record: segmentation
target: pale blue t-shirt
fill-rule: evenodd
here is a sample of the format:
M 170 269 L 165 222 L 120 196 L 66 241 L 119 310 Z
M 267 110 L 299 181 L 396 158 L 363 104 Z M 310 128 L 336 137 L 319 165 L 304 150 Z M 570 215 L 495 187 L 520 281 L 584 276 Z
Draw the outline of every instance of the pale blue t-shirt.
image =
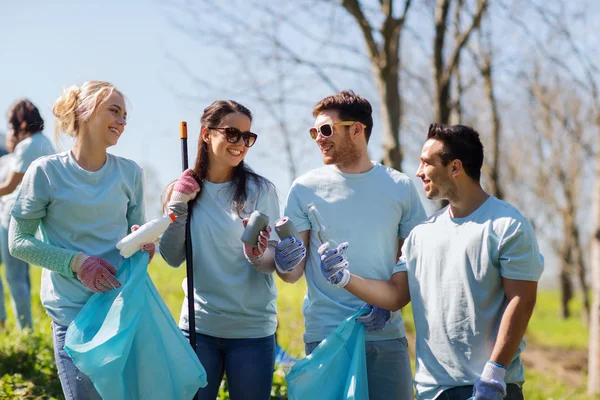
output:
M 144 223 L 143 170 L 133 161 L 109 154 L 105 164 L 99 171 L 91 172 L 82 169 L 68 151 L 54 155 L 40 158 L 33 162 L 23 178 L 21 189 L 12 211 L 12 216 L 24 219 L 41 219 L 40 229 L 43 242 L 59 247 L 102 258 L 118 269 L 123 260 L 115 246 L 129 232 L 131 225 Z M 41 301 L 52 321 L 65 326 L 72 321 L 93 293 L 76 278 L 72 278 L 44 269 L 42 274 Z
M 427 217 L 413 183 L 406 175 L 374 162 L 372 170 L 359 174 L 342 173 L 335 166 L 325 166 L 307 173 L 294 181 L 287 200 L 285 215 L 292 219 L 299 232 L 311 230 L 305 269 L 307 284 L 307 293 L 304 300 L 303 311 L 305 319 L 304 343 L 322 341 L 346 318 L 365 303 L 342 288 L 331 285 L 321 273 L 318 249 L 321 244 L 317 235 L 318 227 L 312 224 L 307 213 L 307 204 L 314 203 L 330 229 L 333 238 L 337 243 L 350 242 L 346 253 L 350 272 L 365 278 L 387 280 L 391 277 L 396 261 L 399 239 L 407 237 L 412 229 Z M 367 332 L 366 339 L 370 341 L 396 339 L 406 336 L 400 312 L 396 312 L 384 329 L 376 332 Z
M 492 352 L 503 313 L 507 305 L 502 283 L 503 278 L 515 280 L 538 281 L 543 270 L 543 258 L 540 253 L 532 226 L 517 209 L 505 202 L 491 196 L 475 211 L 465 218 L 451 218 L 448 207 L 439 211 L 413 230 L 403 246 L 402 256 L 393 272 L 407 271 L 416 332 L 416 360 L 415 383 L 418 399 L 433 399 L 441 392 L 454 386 L 473 385 L 480 375 Z M 507 371 L 504 381 L 521 385 L 524 381 L 524 373 L 520 355 L 526 344 L 524 338 Z
M 260 338 L 274 335 L 276 328 L 276 304 L 277 290 L 273 274 L 259 272 L 245 259 L 241 237 L 244 230 L 241 218 L 247 218 L 255 209 L 268 216 L 274 234 L 274 224 L 280 217 L 280 210 L 275 188 L 271 185 L 263 185 L 259 188 L 252 179 L 247 182 L 247 201 L 244 213 L 240 217 L 231 203 L 235 188 L 231 183 L 216 184 L 204 180 L 199 199 L 193 203 L 191 223 L 191 234 L 193 246 L 195 303 L 195 326 L 198 333 L 221 338 Z M 188 329 L 187 295 L 181 310 L 180 325 L 181 329 Z
M 11 155 L 11 162 L 8 175 L 12 172 L 20 173 L 24 174 L 27 170 L 33 161 L 43 156 L 54 154 L 55 150 L 50 141 L 43 133 L 39 132 L 23 140 L 17 144 L 14 151 Z M 13 192 L 2 197 L 4 204 L 3 210 L 0 214 L 0 223 L 4 228 L 8 230 L 10 220 L 11 210 L 19 192 L 20 184 Z

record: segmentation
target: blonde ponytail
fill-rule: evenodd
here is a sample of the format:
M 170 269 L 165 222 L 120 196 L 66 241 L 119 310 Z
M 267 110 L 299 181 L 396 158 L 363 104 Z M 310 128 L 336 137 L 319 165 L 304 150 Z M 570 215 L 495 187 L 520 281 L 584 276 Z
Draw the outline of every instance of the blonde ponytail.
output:
M 62 93 L 53 106 L 52 111 L 55 117 L 55 140 L 58 144 L 59 139 L 59 135 L 61 132 L 72 137 L 76 136 L 77 128 L 77 122 L 76 111 L 81 91 L 82 90 L 78 87 L 74 85 L 64 89 Z

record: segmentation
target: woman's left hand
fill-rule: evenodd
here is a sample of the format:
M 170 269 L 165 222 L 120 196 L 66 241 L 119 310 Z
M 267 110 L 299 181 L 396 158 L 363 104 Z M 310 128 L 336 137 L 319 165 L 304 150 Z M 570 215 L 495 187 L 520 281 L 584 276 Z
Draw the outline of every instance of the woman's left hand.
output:
M 146 243 L 142 245 L 141 250 L 149 253 L 149 262 L 152 261 L 156 248 L 156 244 L 152 242 L 148 243 Z M 136 224 L 131 227 L 131 231 L 134 232 L 139 229 L 140 226 Z
M 247 259 L 252 263 L 259 260 L 264 254 L 268 246 L 268 242 L 270 238 L 271 227 L 267 226 L 264 230 L 260 231 L 257 240 L 257 246 L 254 247 L 245 243 L 243 244 L 244 248 L 244 253 Z M 246 228 L 249 219 L 245 217 L 242 221 L 244 228 Z

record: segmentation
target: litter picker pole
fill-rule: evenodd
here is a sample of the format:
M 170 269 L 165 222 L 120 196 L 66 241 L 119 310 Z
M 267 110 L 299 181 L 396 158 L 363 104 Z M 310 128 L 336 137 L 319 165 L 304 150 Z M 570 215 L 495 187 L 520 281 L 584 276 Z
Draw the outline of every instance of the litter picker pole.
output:
M 196 352 L 195 312 L 194 309 L 194 290 L 193 267 L 193 257 L 190 224 L 192 212 L 192 207 L 188 205 L 188 210 L 185 233 L 186 253 L 187 294 L 188 304 L 188 319 L 189 341 L 192 347 Z M 180 125 L 181 153 L 182 153 L 182 171 L 188 170 L 188 157 L 187 134 L 187 122 L 181 120 Z

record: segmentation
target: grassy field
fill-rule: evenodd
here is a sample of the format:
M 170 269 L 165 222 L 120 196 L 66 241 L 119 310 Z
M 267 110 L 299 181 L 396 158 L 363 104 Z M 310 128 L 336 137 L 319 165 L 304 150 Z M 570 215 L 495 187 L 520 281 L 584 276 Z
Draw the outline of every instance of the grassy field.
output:
M 39 302 L 40 268 L 32 268 L 33 305 L 35 333 L 26 335 L 15 332 L 13 318 L 10 312 L 6 331 L 0 334 L 0 399 L 45 398 L 63 398 L 54 365 L 49 320 Z M 575 317 L 565 322 L 558 317 L 559 298 L 555 292 L 541 292 L 527 335 L 532 352 L 540 355 L 540 365 L 553 363 L 552 358 L 545 359 L 546 353 L 559 357 L 575 352 L 584 354 L 588 340 L 588 332 L 580 318 Z M 305 281 L 292 285 L 278 281 L 279 296 L 278 301 L 279 315 L 278 342 L 293 355 L 300 357 L 304 355 L 302 336 L 304 329 L 301 307 L 305 289 Z M 563 380 L 559 372 L 551 369 L 532 367 L 526 369 L 525 399 L 592 399 L 585 395 L 585 369 L 574 373 L 581 375 L 578 379 Z M 150 274 L 162 296 L 177 321 L 180 312 L 183 295 L 181 285 L 185 272 L 185 268 L 173 269 L 157 258 L 150 266 Z M 411 310 L 407 308 L 403 312 L 408 333 L 414 332 Z M 581 302 L 573 301 L 573 314 L 577 315 L 581 309 Z M 281 382 L 283 374 L 279 371 L 277 381 Z M 7 296 L 6 303 L 10 309 L 10 303 Z

